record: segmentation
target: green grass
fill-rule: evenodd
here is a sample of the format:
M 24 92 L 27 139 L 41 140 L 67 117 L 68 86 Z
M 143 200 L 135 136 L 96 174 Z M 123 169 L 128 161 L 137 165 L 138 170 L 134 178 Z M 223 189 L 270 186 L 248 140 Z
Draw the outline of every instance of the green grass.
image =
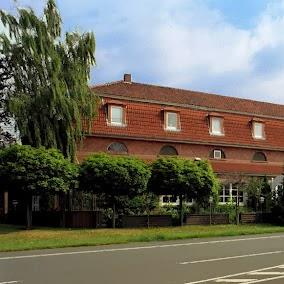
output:
M 134 229 L 69 229 L 47 228 L 36 228 L 28 231 L 21 227 L 6 225 L 0 225 L 0 251 L 13 251 L 39 249 L 71 247 L 80 246 L 91 246 L 111 244 L 121 244 L 133 242 L 141 242 L 184 239 L 213 237 L 226 236 L 233 236 L 254 234 L 275 233 L 284 232 L 284 226 L 260 225 L 226 225 L 204 226 L 195 226 L 173 227 L 166 228 Z

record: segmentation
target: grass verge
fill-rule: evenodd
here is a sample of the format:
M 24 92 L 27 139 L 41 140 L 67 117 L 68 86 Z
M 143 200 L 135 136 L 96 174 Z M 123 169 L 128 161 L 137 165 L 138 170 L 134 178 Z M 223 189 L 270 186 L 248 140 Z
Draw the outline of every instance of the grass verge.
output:
M 196 238 L 216 237 L 223 236 L 233 236 L 255 234 L 275 233 L 284 232 L 284 226 L 260 225 L 225 225 L 203 226 L 190 226 L 178 227 L 139 229 L 69 229 L 47 228 L 37 228 L 27 231 L 20 227 L 5 225 L 0 225 L 0 251 L 14 251 L 38 249 L 57 248 L 83 246 L 92 246 L 112 244 L 121 244 L 133 242 L 142 242 L 166 240 L 172 240 Z

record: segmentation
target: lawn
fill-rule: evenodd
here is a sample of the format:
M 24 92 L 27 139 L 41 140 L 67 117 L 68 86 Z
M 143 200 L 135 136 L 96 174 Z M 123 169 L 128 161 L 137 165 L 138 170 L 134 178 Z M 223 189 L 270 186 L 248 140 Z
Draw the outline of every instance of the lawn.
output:
M 284 232 L 284 226 L 260 225 L 225 225 L 203 226 L 195 226 L 173 227 L 166 228 L 134 229 L 69 229 L 47 228 L 37 228 L 27 231 L 22 227 L 5 225 L 0 225 L 0 251 L 13 251 L 39 249 L 52 248 L 72 247 L 79 246 L 91 246 L 111 244 L 120 244 L 134 242 L 141 242 L 198 238 L 225 236 L 233 236 L 253 234 L 275 233 Z

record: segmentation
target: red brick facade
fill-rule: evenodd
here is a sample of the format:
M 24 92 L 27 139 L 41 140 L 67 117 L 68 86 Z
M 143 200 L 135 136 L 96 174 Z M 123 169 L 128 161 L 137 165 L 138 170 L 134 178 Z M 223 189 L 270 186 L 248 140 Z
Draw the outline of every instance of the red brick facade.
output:
M 83 146 L 78 153 L 79 161 L 96 152 L 106 152 L 109 145 L 113 142 L 119 142 L 124 143 L 128 150 L 128 155 L 135 155 L 147 160 L 155 159 L 164 145 L 170 145 L 176 148 L 178 155 L 183 157 L 209 159 L 217 173 L 240 173 L 250 175 L 262 175 L 275 176 L 283 173 L 284 151 L 284 106 L 257 102 L 247 101 L 251 106 L 251 113 L 244 107 L 246 100 L 233 98 L 239 105 L 230 110 L 232 103 L 227 97 L 199 93 L 206 99 L 206 95 L 211 105 L 206 107 L 202 106 L 203 101 L 198 101 L 196 105 L 181 104 L 172 103 L 162 97 L 157 102 L 157 94 L 149 87 L 154 99 L 145 98 L 145 91 L 148 85 L 131 83 L 131 78 L 127 78 L 129 82 L 120 82 L 105 85 L 106 89 L 102 86 L 94 87 L 94 91 L 99 95 L 102 100 L 97 117 L 94 122 L 93 130 L 90 136 L 86 137 Z M 109 122 L 109 108 L 112 104 L 123 107 L 125 116 L 125 126 L 112 126 Z M 164 113 L 166 110 L 179 113 L 181 130 L 177 131 L 165 131 Z M 212 136 L 209 131 L 209 118 L 216 115 L 223 117 L 224 136 Z M 265 126 L 265 139 L 254 139 L 252 133 L 252 120 L 260 120 Z M 210 158 L 210 152 L 215 149 L 221 149 L 225 154 L 225 159 L 217 160 Z M 266 156 L 267 162 L 253 162 L 253 156 L 256 151 L 262 151 Z M 178 93 L 182 90 L 177 90 L 175 101 L 189 100 L 186 96 L 191 96 L 191 92 L 183 94 Z M 220 101 L 225 97 L 229 105 L 220 110 Z M 177 89 L 155 87 L 160 91 L 175 90 Z M 130 95 L 131 86 L 133 86 L 133 96 Z M 216 108 L 214 108 L 214 101 L 212 97 L 216 99 Z M 274 109 L 278 111 L 274 117 L 273 113 Z M 121 92 L 124 85 L 125 93 Z M 141 93 L 139 93 L 139 86 L 141 86 Z M 119 83 L 119 92 L 116 88 Z M 280 115 L 283 108 L 283 116 Z

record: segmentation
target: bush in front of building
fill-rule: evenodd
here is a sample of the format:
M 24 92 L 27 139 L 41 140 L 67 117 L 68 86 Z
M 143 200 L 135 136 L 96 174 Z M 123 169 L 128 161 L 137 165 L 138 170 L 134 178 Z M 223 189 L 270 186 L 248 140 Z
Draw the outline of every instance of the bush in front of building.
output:
M 32 195 L 43 195 L 49 192 L 49 193 L 66 192 L 75 187 L 77 176 L 77 167 L 63 156 L 57 149 L 34 148 L 30 146 L 16 145 L 11 146 L 0 150 L 0 178 L 1 190 L 12 192 L 12 191 L 24 200 L 26 208 L 26 222 L 27 228 L 31 228 L 32 224 Z
M 208 205 L 209 197 L 213 196 L 214 200 L 217 201 L 218 187 L 218 181 L 210 165 L 207 161 L 195 161 L 172 157 L 168 158 L 162 157 L 153 162 L 152 167 L 152 172 L 149 184 L 149 187 L 151 191 L 158 195 L 172 195 L 179 196 L 180 204 L 179 213 L 180 211 L 180 224 L 183 225 L 184 214 L 183 205 L 183 199 L 194 199 L 196 203 L 200 206 Z
M 272 194 L 270 185 L 269 185 L 267 177 L 253 177 L 248 180 L 248 182 L 244 185 L 243 189 L 246 194 L 246 205 L 249 210 L 256 212 L 260 211 L 264 212 L 268 212 L 271 210 L 272 202 Z M 261 204 L 260 199 L 261 201 L 261 197 L 265 198 L 263 204 Z
M 113 212 L 112 221 L 112 227 L 115 227 L 116 211 L 117 204 L 120 197 L 125 196 L 132 198 L 136 196 L 141 195 L 147 191 L 147 185 L 150 175 L 150 168 L 141 160 L 133 157 L 113 156 L 105 154 L 95 154 L 86 159 L 82 164 L 80 168 L 79 182 L 81 190 L 92 192 L 96 194 L 104 194 L 108 200 L 112 203 Z
M 284 185 L 281 186 L 280 185 L 275 193 L 274 192 L 272 206 L 271 210 L 272 214 L 273 221 L 279 224 L 284 224 Z

